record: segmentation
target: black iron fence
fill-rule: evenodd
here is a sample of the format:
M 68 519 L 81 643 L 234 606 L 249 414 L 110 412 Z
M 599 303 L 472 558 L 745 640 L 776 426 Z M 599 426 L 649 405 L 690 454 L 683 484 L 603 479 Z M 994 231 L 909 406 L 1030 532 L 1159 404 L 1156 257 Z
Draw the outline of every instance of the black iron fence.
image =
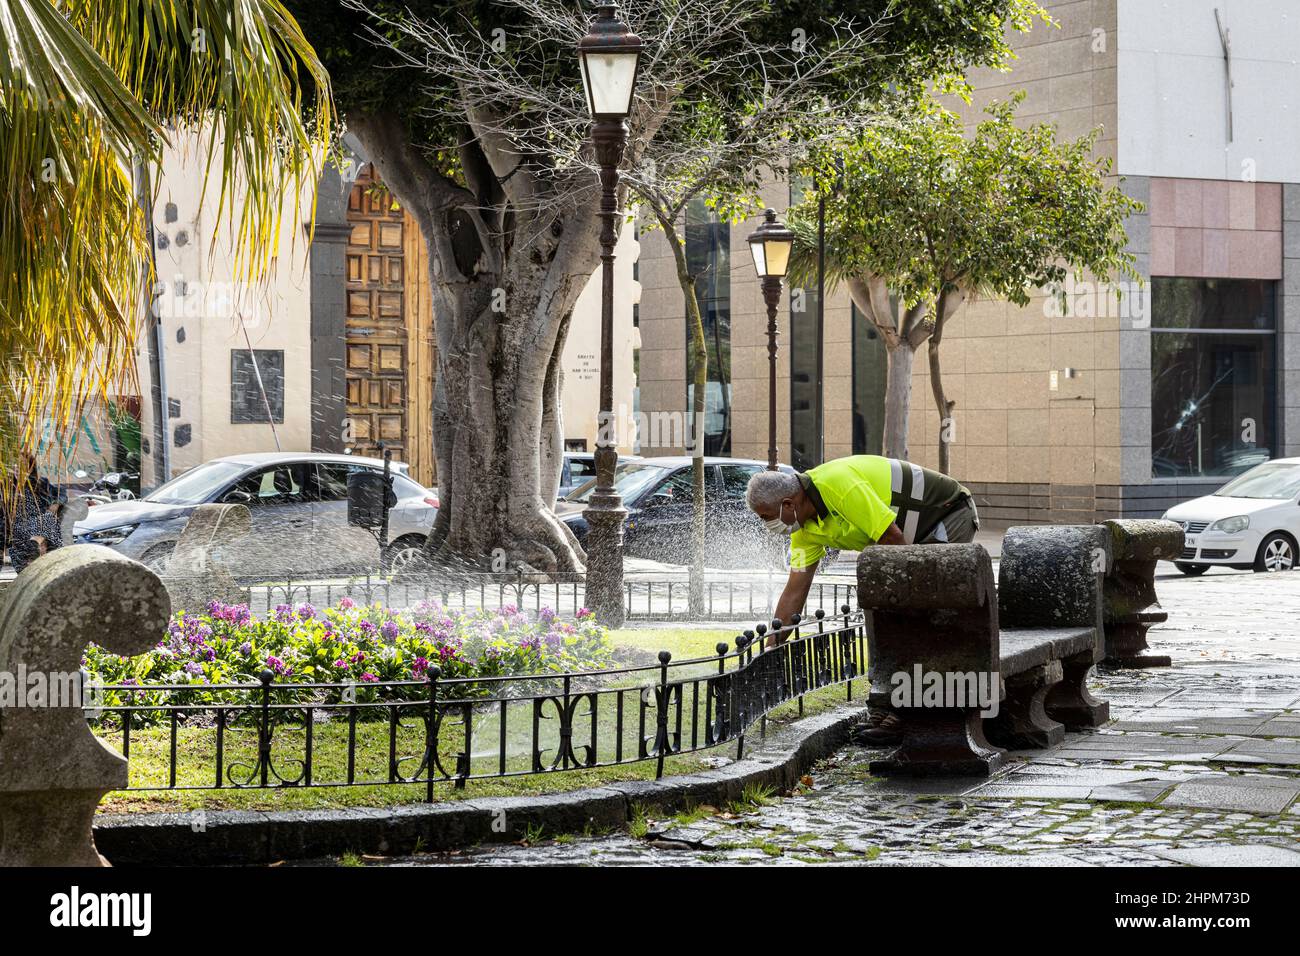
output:
M 715 656 L 676 661 L 664 650 L 654 664 L 591 672 L 442 680 L 436 666 L 429 667 L 424 680 L 350 685 L 276 683 L 268 670 L 259 683 L 219 685 L 113 685 L 98 689 L 103 705 L 87 711 L 98 735 L 121 746 L 131 772 L 130 790 L 179 790 L 422 784 L 430 801 L 438 783 L 462 787 L 468 780 L 510 777 L 656 761 L 656 776 L 662 776 L 665 758 L 735 743 L 737 759 L 743 756 L 746 734 L 757 722 L 764 733 L 771 709 L 796 700 L 802 713 L 805 693 L 842 684 L 849 699 L 867 661 L 863 616 L 844 605 L 835 616 L 816 615 L 775 632 L 762 624 L 717 647 Z M 785 642 L 765 648 L 765 639 L 778 634 Z
M 535 614 L 547 607 L 559 614 L 572 614 L 585 605 L 585 575 L 578 573 L 532 575 L 521 573 L 482 573 L 435 581 L 406 581 L 375 575 L 343 580 L 285 580 L 244 582 L 251 612 L 263 616 L 282 604 L 308 603 L 318 607 L 331 606 L 345 597 L 367 604 L 378 602 L 390 608 L 411 608 L 423 601 L 434 601 L 451 610 L 498 609 L 507 605 Z M 746 621 L 772 614 L 784 583 L 784 578 L 734 579 L 704 582 L 697 601 L 692 602 L 690 584 L 684 578 L 627 579 L 624 584 L 625 617 L 632 620 L 659 620 L 676 619 Z M 806 608 L 856 606 L 856 584 L 847 580 L 814 582 L 808 597 Z

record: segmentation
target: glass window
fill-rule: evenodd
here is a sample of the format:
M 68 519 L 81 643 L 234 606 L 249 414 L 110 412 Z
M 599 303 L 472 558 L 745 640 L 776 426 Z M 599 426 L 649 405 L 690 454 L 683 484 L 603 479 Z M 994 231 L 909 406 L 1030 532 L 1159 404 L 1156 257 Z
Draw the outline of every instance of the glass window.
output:
M 661 466 L 654 466 L 628 463 L 618 465 L 615 475 L 615 487 L 625 502 L 634 498 L 642 491 L 665 474 L 665 469 Z M 565 500 L 573 502 L 588 502 L 596 486 L 596 482 L 593 478 L 568 496 Z
M 366 466 L 340 463 L 318 463 L 315 468 L 317 487 L 314 492 L 316 500 L 327 502 L 347 500 L 347 486 L 348 476 L 354 473 L 363 471 L 377 474 L 379 469 Z
M 230 493 L 239 495 L 238 501 L 248 504 L 279 504 L 298 503 L 308 500 L 303 487 L 307 482 L 308 466 L 301 463 L 274 466 L 252 474 L 238 481 Z
M 1300 497 L 1300 465 L 1271 462 L 1254 468 L 1225 485 L 1214 494 L 1219 496 L 1279 500 L 1290 500 Z
M 883 436 L 887 358 L 885 346 L 877 329 L 854 305 L 851 309 L 852 347 L 852 446 L 854 454 L 881 454 L 883 449 Z
M 189 470 L 158 488 L 148 495 L 145 500 L 156 503 L 181 505 L 203 503 L 229 481 L 245 469 L 246 465 L 235 462 L 216 461 L 203 464 Z
M 1241 279 L 1209 279 L 1154 277 L 1151 290 L 1153 326 L 1164 328 L 1202 328 L 1260 330 L 1270 330 L 1276 328 L 1276 297 L 1273 282 Z
M 689 503 L 694 500 L 694 484 L 693 469 L 685 468 L 674 473 L 655 488 L 653 494 L 666 494 L 672 498 L 673 502 L 678 504 Z M 706 468 L 705 476 L 706 492 L 711 476 Z
M 708 364 L 705 396 L 704 455 L 730 455 L 732 394 L 730 371 L 730 225 L 718 219 L 702 200 L 694 200 L 688 206 L 686 213 L 686 254 L 689 271 L 696 277 L 696 293 L 704 328 Z M 694 362 L 689 323 L 686 329 L 687 363 L 687 399 L 688 419 L 694 406 Z M 689 422 L 690 434 L 694 436 L 695 426 L 693 420 Z
M 1154 477 L 1220 476 L 1237 474 L 1270 459 L 1276 447 L 1276 282 L 1252 280 L 1209 280 L 1154 277 L 1152 281 L 1152 473 Z
M 231 350 L 231 424 L 264 424 L 269 422 L 284 423 L 284 352 L 280 350 L 236 350 Z M 268 421 L 268 405 L 271 417 Z
M 594 459 L 572 458 L 568 460 L 570 471 L 570 483 L 575 485 L 583 482 L 595 476 L 595 468 Z
M 731 465 L 725 465 L 720 468 L 723 488 L 723 497 L 728 500 L 744 500 L 749 481 L 754 475 L 763 470 L 761 466 Z

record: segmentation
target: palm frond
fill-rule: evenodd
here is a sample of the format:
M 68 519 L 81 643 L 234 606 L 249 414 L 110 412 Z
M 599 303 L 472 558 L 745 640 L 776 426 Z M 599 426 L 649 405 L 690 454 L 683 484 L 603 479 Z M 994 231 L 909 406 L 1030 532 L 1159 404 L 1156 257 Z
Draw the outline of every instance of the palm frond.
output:
M 316 181 L 334 117 L 327 74 L 280 0 L 8 0 L 0 8 L 0 255 L 0 468 L 11 465 L 19 449 L 32 450 L 45 429 L 63 434 L 91 398 L 108 399 L 131 385 L 140 330 L 145 326 L 149 252 L 131 172 L 133 161 L 158 162 L 169 128 L 207 128 L 208 171 L 220 181 L 222 217 L 231 223 L 238 271 L 249 280 L 265 273 L 278 242 L 283 195 L 303 195 Z

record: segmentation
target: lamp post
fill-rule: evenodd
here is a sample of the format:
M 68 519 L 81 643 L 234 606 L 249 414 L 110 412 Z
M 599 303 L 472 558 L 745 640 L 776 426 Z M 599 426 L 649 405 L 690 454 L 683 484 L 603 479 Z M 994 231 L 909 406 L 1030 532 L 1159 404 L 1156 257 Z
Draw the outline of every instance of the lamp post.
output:
M 782 280 L 787 272 L 794 235 L 777 217 L 775 211 L 769 208 L 765 210 L 763 223 L 748 239 L 757 274 L 761 281 L 762 291 L 768 314 L 769 396 L 769 435 L 768 470 L 777 470 L 778 455 L 776 432 L 777 415 L 776 402 L 777 313 L 782 289 Z
M 586 602 L 605 626 L 620 627 L 624 619 L 622 549 L 623 523 L 626 513 L 614 484 L 617 459 L 617 439 L 613 413 L 613 335 L 614 249 L 617 238 L 617 201 L 618 171 L 629 133 L 625 121 L 630 112 L 643 42 L 615 15 L 616 4 L 599 3 L 587 35 L 579 42 L 578 51 L 586 99 L 593 121 L 592 138 L 601 186 L 602 311 L 601 315 L 600 402 L 595 456 L 596 482 L 585 517 L 588 523 Z

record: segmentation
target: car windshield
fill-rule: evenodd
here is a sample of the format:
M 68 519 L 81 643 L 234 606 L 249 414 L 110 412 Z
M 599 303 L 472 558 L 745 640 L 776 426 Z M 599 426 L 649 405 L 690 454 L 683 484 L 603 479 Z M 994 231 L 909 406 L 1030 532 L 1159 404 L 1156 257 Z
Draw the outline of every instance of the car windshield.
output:
M 615 475 L 615 488 L 625 502 L 637 496 L 652 483 L 666 475 L 669 469 L 659 466 L 631 463 L 618 465 Z M 571 493 L 565 500 L 572 502 L 588 502 L 597 485 L 594 477 Z
M 1215 492 L 1216 496 L 1278 500 L 1291 499 L 1300 496 L 1300 465 L 1277 462 L 1270 462 L 1258 466 L 1236 478 Z
M 248 466 L 233 462 L 216 461 L 199 465 L 161 486 L 145 497 L 145 501 L 163 504 L 184 505 L 202 503 L 228 482 L 243 472 Z

